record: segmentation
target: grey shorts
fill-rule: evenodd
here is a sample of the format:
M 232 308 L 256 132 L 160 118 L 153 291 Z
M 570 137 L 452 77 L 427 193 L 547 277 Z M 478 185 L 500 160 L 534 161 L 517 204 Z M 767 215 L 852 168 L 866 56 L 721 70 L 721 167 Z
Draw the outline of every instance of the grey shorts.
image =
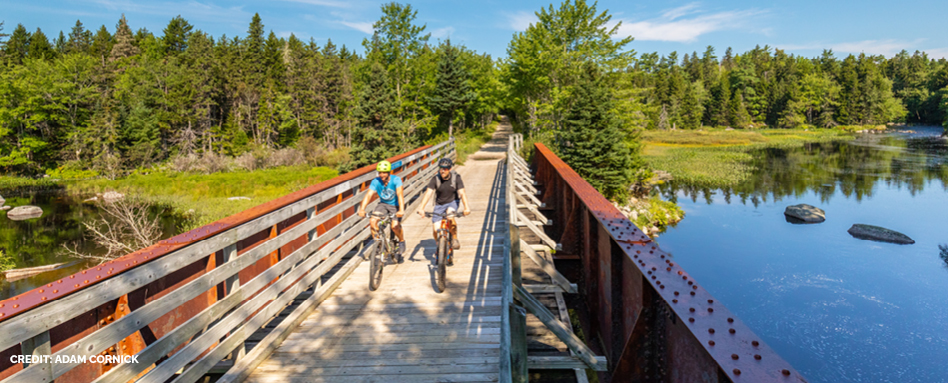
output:
M 435 213 L 439 214 L 443 214 L 449 209 L 447 208 L 452 208 L 456 213 L 459 208 L 458 200 L 455 200 L 449 203 L 441 205 L 435 205 L 433 211 Z M 440 222 L 442 218 L 438 216 L 432 216 L 432 223 L 436 223 Z
M 373 210 L 373 212 L 389 215 L 389 214 L 393 215 L 398 212 L 398 207 L 396 206 L 383 203 L 379 203 Z M 401 223 L 401 218 L 396 216 L 395 221 Z

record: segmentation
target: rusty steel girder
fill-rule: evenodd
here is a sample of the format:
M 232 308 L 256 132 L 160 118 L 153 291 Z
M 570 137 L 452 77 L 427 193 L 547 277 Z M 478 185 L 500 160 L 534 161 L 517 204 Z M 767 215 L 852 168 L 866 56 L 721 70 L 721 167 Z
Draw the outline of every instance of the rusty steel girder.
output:
M 547 228 L 549 236 L 561 243 L 564 253 L 578 255 L 583 267 L 580 291 L 589 310 L 588 333 L 598 337 L 598 343 L 588 338 L 587 343 L 606 354 L 611 370 L 602 378 L 615 382 L 806 382 L 803 377 L 722 304 L 703 288 L 609 201 L 543 144 L 536 143 L 533 161 L 535 179 L 542 187 L 541 201 L 553 209 L 551 219 L 560 224 Z

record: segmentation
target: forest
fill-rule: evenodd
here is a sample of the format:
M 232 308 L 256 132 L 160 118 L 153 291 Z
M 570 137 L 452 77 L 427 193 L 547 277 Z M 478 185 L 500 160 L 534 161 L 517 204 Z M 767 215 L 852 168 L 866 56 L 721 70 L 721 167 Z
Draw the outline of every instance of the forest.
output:
M 177 171 L 220 171 L 215 161 L 234 158 L 245 169 L 303 163 L 346 171 L 446 136 L 486 128 L 499 113 L 509 115 L 516 128 L 550 144 L 608 197 L 623 195 L 629 184 L 649 176 L 640 155 L 642 130 L 715 128 L 825 128 L 902 123 L 948 125 L 948 61 L 904 51 L 890 58 L 861 54 L 838 58 L 830 49 L 811 59 L 766 46 L 738 54 L 728 47 L 721 55 L 710 45 L 703 53 L 635 53 L 633 36 L 621 38 L 609 12 L 580 0 L 568 0 L 536 11 L 538 21 L 513 35 L 504 58 L 496 58 L 447 41 L 432 41 L 410 4 L 384 3 L 372 36 L 362 42 L 363 53 L 331 42 L 277 37 L 256 14 L 244 36 L 210 36 L 178 15 L 159 34 L 131 27 L 122 15 L 114 28 L 87 29 L 81 21 L 51 37 L 18 23 L 11 31 L 0 24 L 0 172 L 10 176 L 72 173 L 113 178 L 165 164 Z

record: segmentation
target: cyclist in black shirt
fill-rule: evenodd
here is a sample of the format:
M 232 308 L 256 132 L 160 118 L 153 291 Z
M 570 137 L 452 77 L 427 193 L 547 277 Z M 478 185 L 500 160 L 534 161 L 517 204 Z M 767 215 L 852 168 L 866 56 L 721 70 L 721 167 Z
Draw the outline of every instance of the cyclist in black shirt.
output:
M 435 202 L 434 213 L 443 214 L 447 212 L 457 212 L 459 208 L 459 199 L 464 205 L 463 215 L 468 215 L 471 213 L 470 208 L 465 192 L 463 182 L 459 174 L 452 170 L 453 162 L 448 158 L 444 158 L 439 161 L 439 172 L 431 180 L 428 185 L 420 206 L 423 207 L 416 212 L 421 216 L 424 216 L 424 209 L 433 194 L 438 193 Z M 457 224 L 456 220 L 452 219 L 452 246 L 455 250 L 460 248 L 457 232 Z M 436 228 L 433 224 L 433 237 L 437 240 L 437 233 Z M 435 224 L 441 219 L 435 216 L 431 220 Z

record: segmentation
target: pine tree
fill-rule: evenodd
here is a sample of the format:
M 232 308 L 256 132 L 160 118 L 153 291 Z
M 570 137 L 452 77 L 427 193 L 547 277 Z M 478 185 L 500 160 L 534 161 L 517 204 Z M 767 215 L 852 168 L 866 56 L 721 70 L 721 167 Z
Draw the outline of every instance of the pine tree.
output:
M 115 41 L 110 54 L 110 61 L 114 61 L 134 56 L 140 53 L 139 48 L 133 45 L 134 38 L 131 30 L 127 23 L 124 13 L 116 26 Z
M 113 38 L 107 29 L 103 24 L 93 38 L 90 48 L 90 52 L 92 56 L 100 60 L 101 64 L 104 66 L 112 50 Z
M 747 128 L 751 119 L 745 107 L 743 97 L 740 92 L 735 91 L 735 93 L 731 98 L 728 105 L 728 119 L 731 126 L 738 128 Z
M 565 117 L 562 129 L 557 132 L 557 139 L 561 158 L 582 177 L 609 199 L 626 196 L 636 167 L 640 165 L 637 159 L 637 153 L 633 153 L 628 146 L 618 119 L 612 114 L 612 100 L 603 80 L 594 64 L 589 63 L 585 66 L 574 91 L 574 100 Z
M 41 30 L 42 29 L 38 28 L 30 37 L 28 53 L 28 57 L 35 59 L 51 59 L 54 55 L 54 50 L 47 37 Z
M 186 20 L 179 15 L 172 19 L 163 31 L 162 44 L 167 52 L 173 55 L 178 54 L 185 51 L 188 46 L 188 42 L 193 26 Z
M 349 170 L 382 160 L 396 154 L 401 147 L 398 143 L 405 138 L 402 133 L 405 129 L 404 123 L 397 117 L 397 101 L 389 82 L 387 71 L 379 62 L 371 63 L 369 77 L 359 98 L 355 114 L 357 126 L 354 132 L 353 143 L 351 150 L 352 163 Z
M 86 30 L 80 20 L 77 20 L 75 25 L 68 36 L 67 49 L 67 53 L 86 53 L 90 48 L 92 41 L 92 37 L 91 32 Z
M 700 128 L 703 114 L 703 109 L 700 100 L 700 83 L 697 84 L 693 83 L 687 86 L 682 102 L 682 124 L 684 129 L 696 129 Z
M 728 76 L 720 76 L 720 80 L 712 87 L 708 101 L 709 103 L 706 109 L 708 115 L 707 119 L 710 125 L 715 126 L 723 126 L 729 124 L 728 110 L 728 106 L 731 100 L 731 94 Z
M 4 58 L 10 62 L 18 65 L 22 63 L 29 53 L 30 34 L 22 24 L 18 24 L 11 35 L 4 48 Z
M 58 55 L 62 55 L 67 53 L 68 44 L 64 32 L 60 31 L 59 35 L 55 41 L 54 46 L 55 51 Z
M 433 95 L 428 99 L 433 111 L 440 116 L 442 123 L 447 122 L 449 135 L 453 137 L 453 122 L 455 113 L 465 105 L 473 100 L 475 96 L 472 92 L 468 80 L 471 74 L 459 59 L 457 48 L 451 46 L 450 40 L 447 40 L 439 61 L 435 88 Z

